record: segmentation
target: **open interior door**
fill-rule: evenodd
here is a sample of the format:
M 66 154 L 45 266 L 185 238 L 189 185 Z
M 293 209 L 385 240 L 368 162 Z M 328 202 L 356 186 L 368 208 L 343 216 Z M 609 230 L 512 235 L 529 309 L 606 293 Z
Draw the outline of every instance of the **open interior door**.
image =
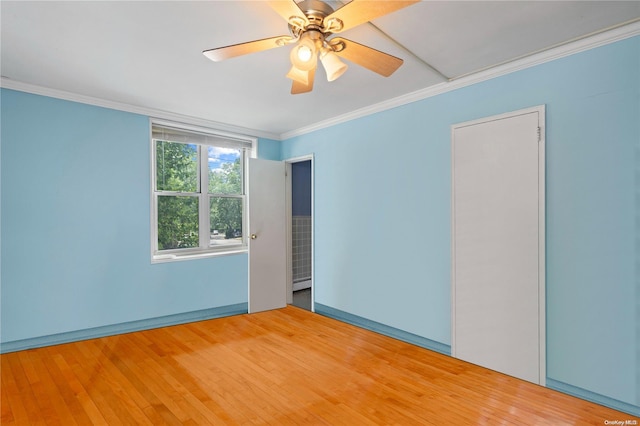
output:
M 268 310 L 281 308 L 286 306 L 286 235 L 285 202 L 285 166 L 284 162 L 256 159 L 250 158 L 249 162 L 248 175 L 249 255 L 249 273 L 248 312 L 253 313 Z

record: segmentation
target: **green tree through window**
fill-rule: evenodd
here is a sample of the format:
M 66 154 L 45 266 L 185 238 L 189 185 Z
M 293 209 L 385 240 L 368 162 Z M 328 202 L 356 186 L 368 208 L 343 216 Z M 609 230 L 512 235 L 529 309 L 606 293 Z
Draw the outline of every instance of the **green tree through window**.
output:
M 158 223 L 158 249 L 162 250 L 195 247 L 199 247 L 198 222 L 198 199 L 194 197 L 170 195 L 160 195 L 157 201 Z M 161 141 L 156 141 L 156 187 L 158 191 L 196 193 L 198 189 L 198 148 L 194 145 Z
M 212 231 L 217 230 L 224 231 L 224 239 L 241 238 L 242 234 L 242 199 L 220 196 L 210 197 L 210 222 Z M 242 190 L 242 176 L 240 166 L 240 156 L 232 163 L 224 163 L 220 169 L 216 170 L 209 170 L 209 194 L 240 194 Z

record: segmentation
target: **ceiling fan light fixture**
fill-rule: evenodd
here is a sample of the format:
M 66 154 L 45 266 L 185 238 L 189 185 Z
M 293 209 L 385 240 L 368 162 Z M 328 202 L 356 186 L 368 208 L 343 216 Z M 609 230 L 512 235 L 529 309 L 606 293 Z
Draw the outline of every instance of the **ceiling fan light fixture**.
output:
M 421 0 L 397 0 L 391 1 L 343 0 L 339 2 L 324 0 L 265 0 L 268 5 L 287 22 L 289 34 L 204 50 L 204 55 L 214 61 L 220 61 L 248 54 L 272 49 L 291 44 L 290 59 L 292 66 L 286 76 L 293 80 L 291 94 L 309 93 L 313 88 L 318 59 L 322 62 L 329 82 L 333 81 L 340 77 L 349 67 L 339 59 L 345 59 L 386 77 L 394 73 L 403 63 L 402 59 L 341 37 L 333 37 L 334 34 L 342 32 L 419 2 Z M 329 3 L 338 3 L 336 11 Z
M 304 71 L 299 69 L 294 66 L 292 66 L 286 76 L 288 78 L 304 85 L 308 85 L 309 79 L 309 71 Z
M 339 57 L 335 53 L 329 49 L 323 49 L 320 54 L 320 59 L 323 66 L 326 72 L 328 82 L 332 82 L 341 76 L 347 69 L 348 65 L 341 61 Z

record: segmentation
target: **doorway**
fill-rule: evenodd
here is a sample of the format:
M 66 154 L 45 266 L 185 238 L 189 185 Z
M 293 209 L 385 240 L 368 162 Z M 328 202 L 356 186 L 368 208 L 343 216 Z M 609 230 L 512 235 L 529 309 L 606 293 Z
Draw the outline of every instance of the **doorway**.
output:
M 313 165 L 312 157 L 301 157 L 286 161 L 287 177 L 286 197 L 287 203 L 287 260 L 287 303 L 310 311 L 314 311 L 313 302 Z

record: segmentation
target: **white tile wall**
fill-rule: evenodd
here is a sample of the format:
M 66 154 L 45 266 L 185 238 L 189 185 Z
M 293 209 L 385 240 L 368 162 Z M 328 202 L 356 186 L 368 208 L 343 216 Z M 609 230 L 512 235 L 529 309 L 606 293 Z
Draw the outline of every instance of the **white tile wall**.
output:
M 311 216 L 292 216 L 292 243 L 293 281 L 295 282 L 307 280 L 311 278 Z

